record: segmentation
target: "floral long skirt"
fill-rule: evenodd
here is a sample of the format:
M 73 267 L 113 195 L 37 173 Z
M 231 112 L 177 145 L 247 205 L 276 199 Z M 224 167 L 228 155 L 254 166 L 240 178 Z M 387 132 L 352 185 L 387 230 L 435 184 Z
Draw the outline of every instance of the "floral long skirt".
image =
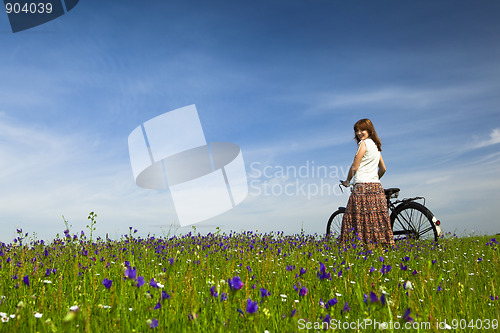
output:
M 369 245 L 375 245 L 375 244 L 392 246 L 395 244 L 385 195 L 381 183 L 357 183 L 354 187 L 348 201 L 345 213 L 343 217 L 341 233 L 339 240 L 343 243 L 350 241 L 360 241 Z

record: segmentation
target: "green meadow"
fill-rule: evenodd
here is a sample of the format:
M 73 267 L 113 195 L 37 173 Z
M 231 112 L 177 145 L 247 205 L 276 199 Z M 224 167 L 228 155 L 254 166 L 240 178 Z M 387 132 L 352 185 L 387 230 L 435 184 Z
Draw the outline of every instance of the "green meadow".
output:
M 379 331 L 469 331 L 475 329 L 498 331 L 500 316 L 499 284 L 500 278 L 498 240 L 493 236 L 474 236 L 458 237 L 448 233 L 436 243 L 409 240 L 397 242 L 395 248 L 367 249 L 356 243 L 338 245 L 335 240 L 321 235 L 245 232 L 199 234 L 195 231 L 181 236 L 138 237 L 133 228 L 118 240 L 91 238 L 95 228 L 90 228 L 90 234 L 65 232 L 51 241 L 39 240 L 20 229 L 15 240 L 9 244 L 0 244 L 0 332 L 216 332 Z

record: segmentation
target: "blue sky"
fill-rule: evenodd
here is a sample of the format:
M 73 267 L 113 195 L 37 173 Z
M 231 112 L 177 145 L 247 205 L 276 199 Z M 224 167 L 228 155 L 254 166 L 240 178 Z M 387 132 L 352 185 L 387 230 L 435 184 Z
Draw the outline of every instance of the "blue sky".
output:
M 333 189 L 350 164 L 355 153 L 352 126 L 360 118 L 371 118 L 383 142 L 383 156 L 389 170 L 382 180 L 384 187 L 401 187 L 401 197 L 426 196 L 428 206 L 442 222 L 444 230 L 461 234 L 499 232 L 500 142 L 500 3 L 493 1 L 339 1 L 331 0 L 287 1 L 126 1 L 81 1 L 73 10 L 52 22 L 18 33 L 12 33 L 6 15 L 0 15 L 0 41 L 2 56 L 0 70 L 0 241 L 11 242 L 18 228 L 47 240 L 64 230 L 62 215 L 70 222 L 72 232 L 86 231 L 88 212 L 97 212 L 97 234 L 118 238 L 132 226 L 142 234 L 170 235 L 188 232 L 192 227 L 177 228 L 175 209 L 168 191 L 145 190 L 135 185 L 129 161 L 127 139 L 131 131 L 145 121 L 170 110 L 196 103 L 207 141 L 235 142 L 241 147 L 251 185 L 248 198 L 234 209 L 195 226 L 200 233 L 221 229 L 323 233 L 329 213 L 347 202 L 348 194 L 324 193 L 301 192 L 325 183 Z M 312 177 L 313 166 L 339 170 L 340 176 Z M 279 169 L 297 170 L 301 167 L 309 172 L 305 177 L 279 173 Z M 275 193 L 264 194 L 265 185 Z M 277 193 L 288 185 L 289 193 Z

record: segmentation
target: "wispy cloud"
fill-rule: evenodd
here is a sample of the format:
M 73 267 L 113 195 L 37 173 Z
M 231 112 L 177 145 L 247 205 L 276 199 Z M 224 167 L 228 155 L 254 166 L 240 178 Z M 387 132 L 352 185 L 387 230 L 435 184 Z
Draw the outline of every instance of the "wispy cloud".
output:
M 500 143 L 500 128 L 494 128 L 487 139 L 477 140 L 477 139 L 470 143 L 466 148 L 468 150 L 478 149 L 481 148 L 493 145 Z

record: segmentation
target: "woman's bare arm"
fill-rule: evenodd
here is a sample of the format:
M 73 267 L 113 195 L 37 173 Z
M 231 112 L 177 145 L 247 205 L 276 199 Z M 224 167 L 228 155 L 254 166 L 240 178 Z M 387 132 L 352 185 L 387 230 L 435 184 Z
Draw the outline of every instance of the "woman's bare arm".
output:
M 380 155 L 379 165 L 378 174 L 379 180 L 384 175 L 386 171 L 386 167 L 382 157 L 382 155 Z

